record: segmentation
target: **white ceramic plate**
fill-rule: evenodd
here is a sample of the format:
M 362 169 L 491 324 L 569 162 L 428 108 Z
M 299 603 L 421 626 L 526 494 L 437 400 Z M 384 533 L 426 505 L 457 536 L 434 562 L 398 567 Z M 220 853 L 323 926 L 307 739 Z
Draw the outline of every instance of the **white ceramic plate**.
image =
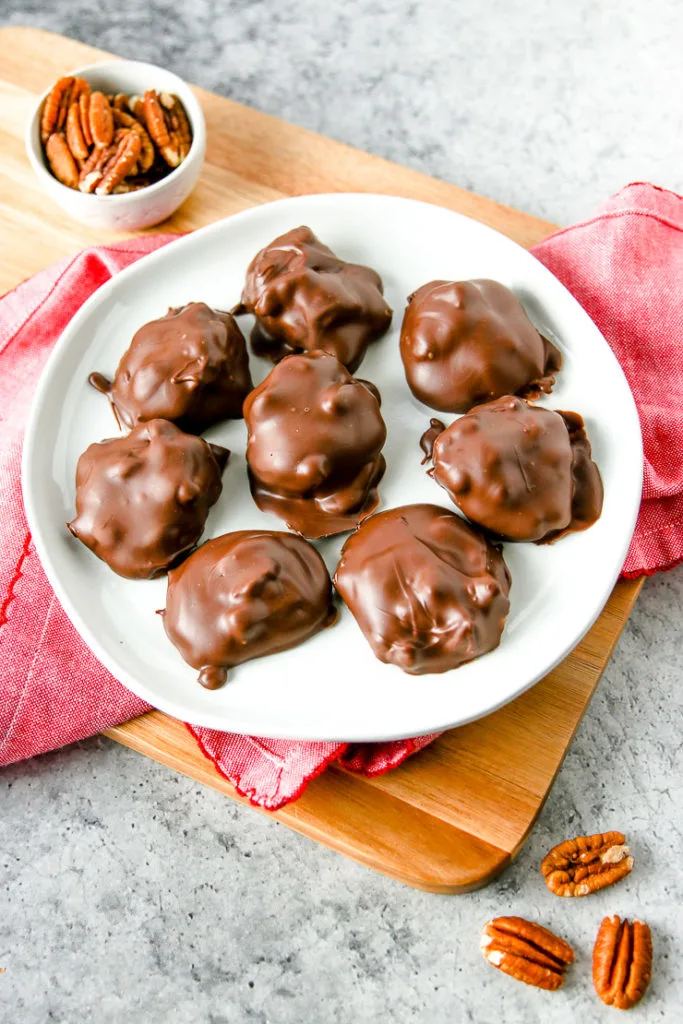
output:
M 428 733 L 483 716 L 515 697 L 552 669 L 578 642 L 602 610 L 619 572 L 631 538 L 641 494 L 642 450 L 638 415 L 623 373 L 599 331 L 567 290 L 532 256 L 502 235 L 474 221 L 438 207 L 393 197 L 337 194 L 286 199 L 243 212 L 179 240 L 140 261 L 97 291 L 76 315 L 57 344 L 39 384 L 26 436 L 23 470 L 25 505 L 35 543 L 51 584 L 78 631 L 102 663 L 128 688 L 160 709 L 194 724 L 272 737 L 368 741 Z M 563 349 L 564 366 L 553 394 L 543 402 L 552 408 L 576 410 L 583 415 L 605 486 L 604 512 L 594 527 L 549 546 L 505 544 L 505 557 L 512 573 L 511 610 L 500 648 L 447 674 L 412 677 L 377 661 L 348 610 L 343 606 L 338 624 L 291 651 L 246 663 L 233 671 L 227 685 L 218 691 L 204 690 L 167 639 L 155 610 L 164 606 L 166 581 L 133 582 L 120 579 L 69 534 L 63 523 L 73 516 L 75 466 L 86 445 L 117 433 L 108 402 L 85 383 L 94 369 L 112 375 L 136 328 L 174 306 L 200 299 L 217 308 L 230 308 L 239 297 L 246 267 L 254 254 L 277 235 L 305 222 L 341 257 L 377 268 L 395 313 L 392 331 L 370 348 L 358 373 L 379 385 L 389 434 L 385 450 L 388 469 L 380 487 L 383 508 L 417 501 L 449 505 L 445 492 L 424 473 L 418 441 L 432 413 L 410 396 L 399 355 L 398 336 L 406 298 L 417 286 L 436 278 L 494 277 L 516 291 L 536 325 Z M 244 455 L 247 434 L 242 420 L 213 427 L 205 436 L 232 449 L 221 498 L 210 514 L 204 539 L 232 530 L 257 527 L 284 528 L 280 520 L 260 512 L 249 496 Z M 332 573 L 344 537 L 318 544 Z M 255 384 L 265 377 L 270 364 L 251 357 Z

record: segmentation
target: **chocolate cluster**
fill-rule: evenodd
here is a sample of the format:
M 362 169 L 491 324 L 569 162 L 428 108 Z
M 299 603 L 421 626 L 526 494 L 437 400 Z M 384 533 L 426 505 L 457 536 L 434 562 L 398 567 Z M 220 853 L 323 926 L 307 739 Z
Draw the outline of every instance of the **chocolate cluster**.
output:
M 279 237 L 258 253 L 249 266 L 240 304 L 232 311 L 236 314 L 253 313 L 257 319 L 250 338 L 254 351 L 277 362 L 286 355 L 305 351 L 322 350 L 334 356 L 352 373 L 358 368 L 370 343 L 385 334 L 391 323 L 392 311 L 384 299 L 381 277 L 371 268 L 341 260 L 304 225 Z
M 499 548 L 455 514 L 436 505 L 418 504 L 400 507 L 370 516 L 345 543 L 333 582 L 355 618 L 377 658 L 411 674 L 438 673 L 453 669 L 498 646 L 509 608 L 510 576 Z
M 166 315 L 146 324 L 137 331 L 122 358 L 112 382 L 97 372 L 91 375 L 90 382 L 98 390 L 108 395 L 119 425 L 126 429 L 155 418 L 165 418 L 189 433 L 199 433 L 221 420 L 242 417 L 242 402 L 253 387 L 244 337 L 231 314 L 214 310 L 204 303 L 191 303 L 179 308 L 170 309 Z
M 409 297 L 401 331 L 400 350 L 409 386 L 416 398 L 438 411 L 465 413 L 475 405 L 509 394 L 531 395 L 552 389 L 555 374 L 561 366 L 561 356 L 557 348 L 538 333 L 515 294 L 499 282 L 488 280 L 434 281 L 422 286 Z
M 164 573 L 195 546 L 203 531 L 210 508 L 215 504 L 222 490 L 221 475 L 230 454 L 227 450 L 185 433 L 166 420 L 152 420 L 133 429 L 129 435 L 92 444 L 79 458 L 76 474 L 76 517 L 67 525 L 71 533 L 121 576 L 131 579 L 150 579 Z
M 312 545 L 297 535 L 261 530 L 232 532 L 209 541 L 169 574 L 166 608 L 162 614 L 166 633 L 186 662 L 199 671 L 199 683 L 214 690 L 226 681 L 229 669 L 248 660 L 292 648 L 333 623 L 336 617 L 329 574 L 321 557 Z
M 379 504 L 377 487 L 386 467 L 381 451 L 386 438 L 386 428 L 381 414 L 378 393 L 374 386 L 352 377 L 335 357 L 320 351 L 285 357 L 244 402 L 244 415 L 248 429 L 247 457 L 252 495 L 261 510 L 279 515 L 290 528 L 308 538 L 319 538 L 350 530 Z
M 574 412 L 557 412 L 532 405 L 514 396 L 507 396 L 475 408 L 454 422 L 435 439 L 432 453 L 434 478 L 447 492 L 454 503 L 468 518 L 503 539 L 518 541 L 551 541 L 569 532 L 585 529 L 598 519 L 602 508 L 603 490 L 598 468 L 593 461 L 582 418 Z

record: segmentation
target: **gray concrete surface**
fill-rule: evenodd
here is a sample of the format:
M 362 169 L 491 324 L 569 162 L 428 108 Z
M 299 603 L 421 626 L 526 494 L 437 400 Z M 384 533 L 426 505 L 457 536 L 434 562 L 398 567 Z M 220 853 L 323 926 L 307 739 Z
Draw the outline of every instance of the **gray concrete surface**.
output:
M 593 996 L 589 956 L 598 922 L 605 913 L 637 915 L 652 923 L 656 952 L 653 984 L 634 1021 L 681 1021 L 683 996 L 681 725 L 683 568 L 649 581 L 582 725 L 531 838 L 515 864 L 493 886 L 470 896 L 450 898 L 421 894 L 384 879 L 108 741 L 97 738 L 0 772 L 0 969 L 0 1022 L 7 1024 L 138 1021 L 142 1024 L 355 1024 L 453 1021 L 478 1024 L 609 1021 L 617 1016 Z M 170 1 L 66 2 L 1 0 L 0 21 L 50 28 L 122 54 L 166 64 L 187 78 L 259 108 L 563 224 L 581 218 L 626 181 L 642 178 L 683 191 L 680 141 L 683 136 L 683 14 L 676 0 L 588 2 L 401 0 Z M 543 994 L 504 977 L 483 963 L 476 944 L 483 920 L 507 912 L 539 919 L 576 944 L 577 962 L 563 991 Z M 550 897 L 539 878 L 538 863 L 549 847 L 566 835 L 615 827 L 628 831 L 638 865 L 625 884 L 571 904 Z

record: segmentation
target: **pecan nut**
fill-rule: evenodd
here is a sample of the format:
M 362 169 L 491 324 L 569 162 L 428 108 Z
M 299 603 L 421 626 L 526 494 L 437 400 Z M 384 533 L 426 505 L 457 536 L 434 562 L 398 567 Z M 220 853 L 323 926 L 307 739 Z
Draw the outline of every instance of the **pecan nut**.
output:
M 120 139 L 115 152 L 103 169 L 103 177 L 95 189 L 98 195 L 109 195 L 118 187 L 131 172 L 138 161 L 141 149 L 140 137 L 134 131 L 126 131 Z
M 158 93 L 154 90 L 146 90 L 143 100 L 146 127 L 150 136 L 167 164 L 172 167 L 177 167 L 189 153 L 192 139 L 190 126 L 183 106 L 177 96 L 164 92 Z
M 66 142 L 73 156 L 79 161 L 84 162 L 88 158 L 90 148 L 85 136 L 81 115 L 81 108 L 79 100 L 71 103 L 68 113 L 66 124 Z
M 118 108 L 113 109 L 114 122 L 117 127 L 125 127 L 132 130 L 139 136 L 141 145 L 140 157 L 138 163 L 138 172 L 145 175 L 154 162 L 155 155 L 154 146 L 146 129 L 135 117 Z
M 91 88 L 88 82 L 80 77 L 76 77 L 73 82 L 70 99 L 70 102 L 76 102 L 80 100 L 80 97 L 84 95 L 89 97 L 91 93 Z
M 93 92 L 90 97 L 89 110 L 89 123 L 93 144 L 98 148 L 103 148 L 111 145 L 114 134 L 114 122 L 112 109 L 108 99 L 102 92 Z
M 90 125 L 90 92 L 82 93 L 79 98 L 80 126 L 85 142 L 89 149 L 93 144 L 93 140 Z
M 115 155 L 117 148 L 116 144 L 105 148 L 94 148 L 87 160 L 82 167 L 80 173 L 78 186 L 79 190 L 85 193 L 92 193 L 100 182 L 104 174 L 104 169 L 109 160 Z
M 613 884 L 630 873 L 634 862 L 622 833 L 614 831 L 607 833 L 575 838 L 567 840 L 552 849 L 540 864 L 548 888 L 559 897 L 581 897 Z
M 81 96 L 90 96 L 90 85 L 83 79 L 78 77 L 64 76 L 57 81 L 50 91 L 44 103 L 41 121 L 41 138 L 44 146 L 52 133 L 64 132 L 68 114 L 71 104 L 80 100 Z
M 58 132 L 64 127 L 71 98 L 72 89 L 75 79 L 71 76 L 64 76 L 57 81 L 50 91 L 44 102 L 41 121 L 41 138 L 44 145 L 46 145 L 51 135 Z
M 115 133 L 111 146 L 95 148 L 81 169 L 78 187 L 82 192 L 104 195 L 112 193 L 134 169 L 140 154 L 140 139 L 135 133 L 127 129 L 118 129 Z
M 614 915 L 603 919 L 597 935 L 593 952 L 593 981 L 596 992 L 603 1002 L 618 1009 L 629 1009 L 641 1000 L 651 979 L 652 963 L 652 940 L 649 925 L 637 920 L 631 922 Z
M 130 95 L 128 101 L 128 107 L 133 116 L 140 122 L 144 124 L 146 122 L 144 102 L 143 97 L 136 95 Z
M 129 98 L 127 94 L 121 93 L 113 94 L 108 96 L 112 109 L 121 111 L 126 113 L 130 113 L 129 108 Z
M 563 985 L 565 970 L 574 960 L 574 952 L 570 945 L 540 925 L 518 917 L 497 917 L 484 925 L 480 941 L 480 947 L 484 956 L 489 963 L 520 981 L 547 990 L 554 990 Z
M 63 184 L 71 188 L 79 188 L 79 171 L 70 149 L 63 135 L 58 133 L 53 133 L 48 139 L 45 148 L 46 156 L 51 170 L 55 177 Z

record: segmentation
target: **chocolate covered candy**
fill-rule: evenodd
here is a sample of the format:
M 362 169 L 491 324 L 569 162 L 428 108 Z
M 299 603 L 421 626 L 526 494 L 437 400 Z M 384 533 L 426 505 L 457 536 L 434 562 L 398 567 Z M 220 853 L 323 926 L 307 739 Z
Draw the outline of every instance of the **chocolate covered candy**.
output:
M 244 404 L 244 414 L 249 433 L 247 453 L 251 490 L 255 501 L 261 510 L 279 515 L 292 530 L 312 539 L 351 530 L 378 505 L 377 485 L 386 467 L 381 451 L 387 436 L 376 388 L 352 377 L 333 356 L 316 351 L 286 357 L 248 397 Z
M 569 532 L 587 528 L 599 517 L 602 507 L 603 490 L 599 472 L 591 457 L 591 447 L 586 435 L 582 418 L 576 413 L 554 411 L 534 406 L 514 396 L 507 396 L 475 408 L 454 422 L 436 439 L 433 449 L 433 476 L 467 517 L 502 538 L 517 541 L 549 541 Z
M 245 661 L 294 647 L 334 622 L 336 617 L 329 574 L 321 557 L 312 545 L 296 535 L 264 530 L 247 530 L 227 534 L 206 542 L 181 565 L 169 573 L 166 607 L 162 614 L 166 633 L 187 663 L 199 670 L 199 682 L 210 690 L 221 686 L 227 678 L 228 669 Z
M 391 324 L 392 312 L 384 298 L 381 277 L 370 268 L 341 260 L 306 227 L 301 226 L 277 238 L 255 256 L 248 269 L 240 304 L 232 311 L 237 314 L 253 313 L 257 319 L 250 338 L 254 351 L 270 358 L 275 362 L 289 354 L 303 351 L 322 350 L 333 355 L 352 372 L 359 366 L 369 344 L 384 334 Z
M 509 609 L 510 576 L 499 548 L 454 513 L 431 504 L 415 504 L 392 509 L 367 518 L 345 542 L 334 580 L 337 589 L 353 614 L 377 658 L 412 674 L 437 673 L 452 669 L 498 646 Z
M 68 525 L 70 532 L 121 576 L 131 579 L 147 579 L 161 575 L 194 547 L 202 534 L 210 508 L 215 504 L 222 490 L 221 475 L 230 454 L 227 450 L 185 433 L 166 420 L 152 420 L 133 429 L 129 435 L 92 444 L 79 458 L 76 474 L 76 517 Z
M 108 395 L 119 425 L 125 429 L 156 418 L 168 419 L 187 432 L 200 433 L 220 420 L 242 417 L 242 402 L 252 387 L 245 340 L 233 316 L 226 312 L 214 311 L 204 303 L 191 303 L 183 307 L 171 310 L 164 316 L 141 327 L 123 356 L 112 382 L 99 373 L 90 374 L 90 383 L 98 390 Z
M 463 413 L 478 404 L 508 394 L 537 394 L 541 391 L 550 391 L 562 362 L 559 350 L 540 335 L 528 318 L 521 303 L 511 291 L 500 283 L 489 280 L 434 281 L 424 285 L 409 297 L 401 331 L 400 350 L 409 387 L 419 400 L 436 410 Z

